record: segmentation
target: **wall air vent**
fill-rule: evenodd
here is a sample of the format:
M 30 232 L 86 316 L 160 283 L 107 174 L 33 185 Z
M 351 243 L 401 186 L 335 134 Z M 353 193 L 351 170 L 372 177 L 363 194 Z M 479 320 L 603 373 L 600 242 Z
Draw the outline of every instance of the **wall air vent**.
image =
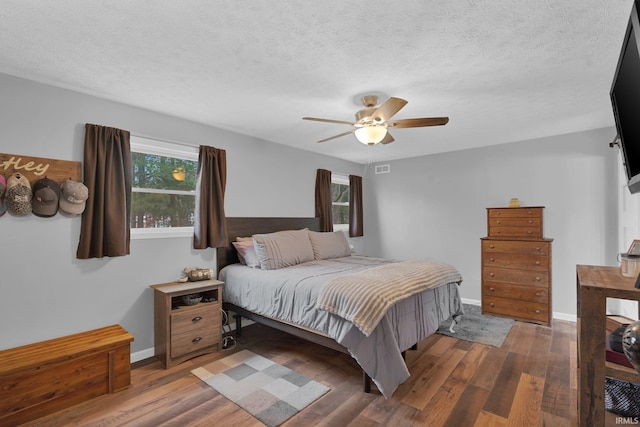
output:
M 384 164 L 386 165 L 376 165 L 375 168 L 375 174 L 381 174 L 390 173 L 390 165 L 388 164 Z

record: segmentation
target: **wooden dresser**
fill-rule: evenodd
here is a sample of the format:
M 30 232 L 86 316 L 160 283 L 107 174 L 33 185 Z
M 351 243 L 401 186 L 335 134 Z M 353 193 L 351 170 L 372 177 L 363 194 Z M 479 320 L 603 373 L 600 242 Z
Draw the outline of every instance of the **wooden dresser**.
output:
M 221 326 L 222 290 L 223 282 L 216 280 L 206 280 L 194 282 L 174 282 L 149 286 L 154 289 L 155 347 L 155 355 L 167 368 L 197 356 L 215 351 L 221 351 Z M 183 301 L 183 296 L 197 294 L 202 296 L 202 301 L 194 305 L 186 305 Z
M 550 326 L 552 317 L 551 288 L 551 240 L 543 237 L 543 207 L 521 207 L 519 208 L 487 208 L 487 222 L 488 236 L 481 239 L 482 283 L 482 313 L 501 316 Z

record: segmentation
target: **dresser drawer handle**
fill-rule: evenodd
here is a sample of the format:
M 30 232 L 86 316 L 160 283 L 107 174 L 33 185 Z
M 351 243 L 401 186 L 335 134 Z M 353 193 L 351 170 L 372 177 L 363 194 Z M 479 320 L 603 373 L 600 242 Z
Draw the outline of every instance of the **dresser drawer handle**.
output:
M 489 247 L 490 249 L 494 249 L 495 247 L 492 243 Z
M 535 264 L 536 265 L 540 266 L 539 265 L 541 264 L 540 261 L 536 261 Z
M 528 229 L 527 234 L 531 235 L 533 233 L 530 229 L 529 231 Z
M 497 211 L 495 214 L 498 216 L 501 214 L 500 211 Z
M 196 344 L 197 343 L 201 341 L 202 339 L 202 337 L 198 337 L 200 336 L 197 337 L 192 340 L 192 343 Z
M 495 275 L 493 272 L 489 274 L 490 277 L 494 277 Z
M 532 211 L 530 211 L 526 212 L 530 215 L 532 214 Z
M 194 317 L 192 320 L 192 323 L 196 323 L 202 320 L 202 317 L 201 316 L 196 316 L 198 317 Z
M 540 252 L 541 251 L 541 247 L 536 247 L 536 249 L 535 247 L 536 251 Z
M 488 304 L 492 307 L 496 306 L 493 304 L 495 303 L 493 303 Z
M 538 298 L 539 296 L 540 298 L 541 294 L 540 292 L 536 292 L 535 294 Z
M 528 221 L 529 224 L 533 224 L 533 221 L 531 220 Z
M 537 276 L 535 278 L 536 281 L 541 281 L 541 277 Z
M 496 221 L 497 224 L 501 224 L 501 221 L 499 220 Z
M 535 310 L 536 314 L 540 314 L 542 312 L 538 309 Z
M 489 289 L 491 292 L 495 291 L 495 288 L 494 287 L 490 287 Z
M 490 262 L 494 262 L 495 260 L 496 259 L 492 257 L 490 258 L 489 259 Z

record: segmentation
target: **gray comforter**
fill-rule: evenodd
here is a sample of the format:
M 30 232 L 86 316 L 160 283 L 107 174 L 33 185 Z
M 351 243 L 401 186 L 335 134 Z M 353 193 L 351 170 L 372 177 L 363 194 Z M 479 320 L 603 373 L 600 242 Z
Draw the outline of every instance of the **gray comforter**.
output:
M 453 315 L 463 314 L 457 283 L 446 283 L 402 300 L 391 307 L 368 338 L 352 323 L 338 316 L 315 308 L 322 285 L 331 278 L 394 262 L 375 258 L 353 256 L 342 258 L 310 262 L 276 270 L 253 269 L 239 264 L 230 265 L 221 270 L 219 279 L 225 282 L 223 300 L 264 316 L 308 328 L 330 337 L 346 348 L 362 368 L 371 378 L 385 397 L 389 399 L 399 385 L 409 377 L 409 372 L 400 353 L 435 332 L 439 324 Z

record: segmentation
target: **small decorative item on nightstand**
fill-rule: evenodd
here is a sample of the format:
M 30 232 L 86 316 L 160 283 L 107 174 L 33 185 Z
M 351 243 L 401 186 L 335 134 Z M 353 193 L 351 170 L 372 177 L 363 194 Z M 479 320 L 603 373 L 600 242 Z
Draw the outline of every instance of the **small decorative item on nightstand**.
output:
M 520 203 L 518 198 L 511 198 L 509 202 L 509 207 L 512 208 L 518 208 L 520 207 Z

